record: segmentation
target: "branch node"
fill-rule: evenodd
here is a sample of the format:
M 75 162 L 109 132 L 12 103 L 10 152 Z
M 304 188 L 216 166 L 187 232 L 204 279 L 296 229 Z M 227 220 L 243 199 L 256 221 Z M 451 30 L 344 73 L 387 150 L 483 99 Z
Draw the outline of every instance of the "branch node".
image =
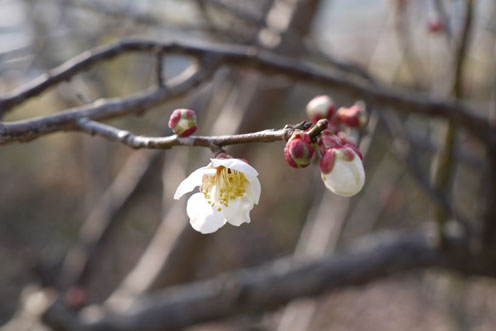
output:
M 320 119 L 308 132 L 308 134 L 312 139 L 316 137 L 317 136 L 328 127 L 328 120 L 326 119 Z

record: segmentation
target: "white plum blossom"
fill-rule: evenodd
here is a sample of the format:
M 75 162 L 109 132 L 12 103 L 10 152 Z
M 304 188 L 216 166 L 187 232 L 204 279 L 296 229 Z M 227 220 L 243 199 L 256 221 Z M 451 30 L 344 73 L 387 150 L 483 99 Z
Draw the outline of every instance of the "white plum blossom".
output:
M 206 166 L 196 170 L 180 183 L 174 195 L 175 200 L 199 186 L 201 191 L 192 195 L 187 202 L 187 213 L 192 227 L 197 231 L 206 234 L 215 232 L 227 222 L 236 226 L 250 222 L 249 213 L 255 204 L 258 204 L 261 191 L 261 187 L 258 177 L 258 172 L 245 161 L 234 158 L 215 158 Z
M 332 148 L 326 150 L 320 164 L 321 168 L 321 173 L 322 179 L 326 187 L 333 192 L 339 195 L 347 197 L 357 194 L 363 187 L 365 180 L 365 173 L 361 159 L 359 156 L 353 149 L 344 147 L 346 148 L 338 149 Z

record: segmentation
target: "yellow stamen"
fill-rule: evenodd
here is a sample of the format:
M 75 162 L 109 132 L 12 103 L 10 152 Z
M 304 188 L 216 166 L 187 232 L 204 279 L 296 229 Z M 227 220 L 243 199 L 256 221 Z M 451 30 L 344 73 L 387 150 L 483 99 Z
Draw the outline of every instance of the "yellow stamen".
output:
M 218 203 L 228 207 L 229 202 L 243 196 L 246 192 L 245 187 L 248 182 L 243 173 L 236 170 L 221 166 L 216 169 L 217 171 L 214 176 L 204 176 L 201 190 L 205 198 L 210 205 L 213 206 Z M 220 211 L 221 207 L 217 210 Z

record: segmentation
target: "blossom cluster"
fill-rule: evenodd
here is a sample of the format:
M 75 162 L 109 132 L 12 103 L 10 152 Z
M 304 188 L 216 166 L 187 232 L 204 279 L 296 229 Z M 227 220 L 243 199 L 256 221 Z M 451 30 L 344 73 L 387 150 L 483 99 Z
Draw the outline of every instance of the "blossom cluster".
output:
M 349 107 L 342 107 L 338 109 L 332 99 L 326 95 L 314 97 L 307 105 L 306 112 L 311 121 L 315 124 L 322 119 L 326 119 L 328 123 L 328 128 L 315 137 L 310 137 L 308 131 L 296 130 L 288 141 L 284 150 L 286 162 L 293 168 L 303 168 L 309 166 L 316 150 L 320 158 L 321 177 L 326 187 L 336 194 L 344 196 L 353 196 L 361 190 L 365 181 L 365 173 L 362 162 L 362 155 L 357 147 L 347 136 L 343 130 L 348 129 L 364 128 L 368 122 L 368 116 L 365 110 L 365 105 L 360 101 Z
M 285 160 L 293 168 L 304 168 L 309 166 L 314 155 L 319 155 L 322 180 L 327 188 L 338 195 L 351 196 L 359 192 L 364 184 L 365 174 L 362 162 L 362 154 L 341 129 L 348 128 L 363 128 L 367 123 L 368 119 L 364 104 L 358 103 L 348 108 L 342 107 L 337 109 L 330 96 L 318 96 L 309 102 L 305 111 L 315 125 L 320 119 L 326 119 L 328 124 L 326 129 L 311 137 L 308 131 L 295 129 L 285 146 L 284 151 Z M 186 211 L 193 229 L 205 234 L 214 232 L 227 223 L 236 226 L 250 222 L 250 212 L 259 201 L 261 190 L 258 173 L 246 160 L 236 158 L 221 152 L 205 166 L 196 170 L 180 183 L 174 195 L 175 200 L 199 187 L 200 192 L 194 194 L 188 199 Z M 194 111 L 187 109 L 177 109 L 172 114 L 169 121 L 169 126 L 179 138 L 188 137 L 197 130 L 197 118 Z

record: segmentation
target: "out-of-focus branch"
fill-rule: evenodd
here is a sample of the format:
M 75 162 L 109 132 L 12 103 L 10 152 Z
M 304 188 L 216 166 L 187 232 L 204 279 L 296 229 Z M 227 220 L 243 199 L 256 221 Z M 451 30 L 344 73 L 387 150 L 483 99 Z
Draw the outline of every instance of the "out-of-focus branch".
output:
M 350 62 L 345 61 L 335 57 L 329 54 L 319 47 L 316 42 L 310 40 L 305 42 L 305 46 L 310 56 L 316 57 L 316 61 L 321 62 L 347 74 L 352 74 L 363 79 L 372 83 L 376 84 L 378 83 L 370 73 L 364 68 L 357 64 Z
M 191 67 L 183 73 L 182 77 L 178 77 L 178 80 L 169 82 L 171 83 L 163 87 L 159 87 L 127 98 L 118 98 L 98 100 L 88 105 L 77 107 L 67 111 L 60 113 L 23 121 L 4 123 L 0 122 L 0 145 L 6 144 L 16 141 L 29 141 L 43 135 L 62 130 L 74 130 L 80 119 L 84 118 L 96 120 L 103 120 L 130 114 L 138 114 L 167 100 L 183 95 L 191 90 L 207 79 L 212 75 L 207 64 L 203 67 L 196 68 L 196 66 Z
M 264 22 L 263 17 L 259 17 L 259 16 L 235 7 L 223 1 L 215 0 L 195 0 L 202 7 L 206 5 L 215 8 L 219 9 L 238 19 L 239 19 L 246 23 L 252 24 L 258 27 L 262 26 Z
M 164 54 L 172 53 L 210 60 L 206 70 L 198 70 L 198 74 L 191 77 L 172 87 L 157 89 L 124 99 L 111 99 L 83 107 L 77 108 L 58 114 L 31 120 L 0 124 L 0 144 L 16 140 L 15 136 L 25 132 L 27 128 L 38 127 L 43 124 L 50 128 L 49 132 L 68 128 L 78 119 L 84 117 L 96 120 L 119 116 L 141 111 L 174 96 L 181 95 L 207 80 L 217 68 L 223 65 L 238 66 L 259 70 L 268 75 L 282 75 L 292 79 L 321 85 L 355 98 L 374 104 L 391 107 L 401 111 L 447 118 L 469 130 L 477 137 L 483 140 L 488 136 L 491 128 L 484 118 L 476 114 L 474 110 L 466 106 L 445 100 L 435 99 L 425 95 L 410 92 L 399 92 L 377 85 L 353 81 L 343 77 L 327 74 L 317 67 L 308 63 L 293 60 L 250 47 L 199 45 L 193 45 L 136 40 L 124 40 L 112 45 L 85 52 L 53 70 L 47 75 L 36 80 L 0 99 L 0 113 L 4 114 L 15 106 L 53 86 L 98 63 L 128 52 L 154 52 L 161 50 Z M 32 139 L 37 136 L 33 132 Z
M 449 120 L 447 129 L 442 140 L 444 144 L 437 157 L 433 173 L 433 185 L 437 190 L 444 191 L 449 191 L 450 184 L 452 180 L 454 169 L 454 154 L 456 135 L 456 122 Z M 455 61 L 455 73 L 452 92 L 455 99 L 460 99 L 463 95 L 463 73 L 465 60 L 469 45 L 469 35 L 471 30 L 473 18 L 473 0 L 466 0 L 466 10 L 464 23 L 460 38 L 457 45 Z M 444 238 L 444 230 L 446 221 L 448 217 L 448 212 L 443 208 L 436 208 L 434 214 L 434 218 L 437 224 L 440 244 L 443 244 Z
M 496 261 L 496 242 L 494 239 L 496 236 L 496 185 L 490 184 L 496 182 L 496 130 L 493 130 L 489 138 L 489 143 L 486 149 L 487 161 L 486 159 L 487 169 L 483 178 L 486 183 L 489 183 L 486 187 L 485 195 L 482 231 L 482 249 L 488 252 L 492 252 L 492 258 Z M 496 126 L 496 76 L 495 74 L 493 83 L 492 102 L 488 118 L 489 122 Z M 492 52 L 496 55 L 496 47 Z
M 442 0 L 433 0 L 433 2 L 434 8 L 441 23 L 448 42 L 451 42 L 453 38 L 453 34 L 450 23 L 450 18 L 446 10 L 445 5 Z
M 433 200 L 437 208 L 441 209 L 449 215 L 451 215 L 460 223 L 464 230 L 466 235 L 472 235 L 474 232 L 473 224 L 467 219 L 458 213 L 458 212 L 453 206 L 444 192 L 431 185 L 427 177 L 423 172 L 418 161 L 418 157 L 414 152 L 411 147 L 406 136 L 406 130 L 404 130 L 398 117 L 393 113 L 381 114 L 383 120 L 387 130 L 393 141 L 393 145 L 397 152 L 404 162 L 407 168 L 420 186 Z
M 398 233 L 390 233 L 382 235 L 375 235 L 373 239 L 366 240 L 347 252 L 300 263 L 286 259 L 280 260 L 268 265 L 227 274 L 216 278 L 166 290 L 156 295 L 144 298 L 128 310 L 120 312 L 107 312 L 98 307 L 91 307 L 92 313 L 83 311 L 78 315 L 69 311 L 60 304 L 55 304 L 44 314 L 44 322 L 53 328 L 59 330 L 105 330 L 109 331 L 154 330 L 177 330 L 193 324 L 224 318 L 241 313 L 265 311 L 276 308 L 295 298 L 318 295 L 326 291 L 369 283 L 375 279 L 412 270 L 434 267 L 452 270 L 471 275 L 494 275 L 494 270 L 483 260 L 472 255 L 455 239 L 449 241 L 450 250 L 438 250 L 425 233 L 410 234 Z
M 152 152 L 138 152 L 130 157 L 103 196 L 93 210 L 81 228 L 80 238 L 81 242 L 74 247 L 67 255 L 64 264 L 61 276 L 61 282 L 64 287 L 76 285 L 81 286 L 85 281 L 87 276 L 97 257 L 105 238 L 107 238 L 110 231 L 115 226 L 116 215 L 132 196 L 141 181 L 160 151 L 154 151 Z

